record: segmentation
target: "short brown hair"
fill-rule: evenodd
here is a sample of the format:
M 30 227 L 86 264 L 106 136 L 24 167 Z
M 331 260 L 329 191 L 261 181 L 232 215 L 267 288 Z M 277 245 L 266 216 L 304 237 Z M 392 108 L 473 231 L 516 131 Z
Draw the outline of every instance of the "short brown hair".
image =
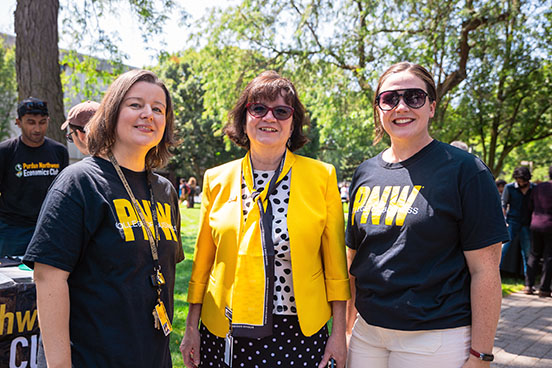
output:
M 171 97 L 169 92 L 164 84 L 153 72 L 146 70 L 132 70 L 119 76 L 110 86 L 104 96 L 96 114 L 91 119 L 86 129 L 88 130 L 88 149 L 91 155 L 96 155 L 105 154 L 112 148 L 116 141 L 116 128 L 121 104 L 125 96 L 135 83 L 143 81 L 154 84 L 162 88 L 165 94 L 166 100 L 166 110 L 165 114 L 166 124 L 162 139 L 159 144 L 148 151 L 145 161 L 146 169 L 160 168 L 166 165 L 171 155 L 169 148 L 175 145 L 174 128 L 174 115 Z
M 380 92 L 380 88 L 387 78 L 392 74 L 403 72 L 410 72 L 425 83 L 429 100 L 431 102 L 436 101 L 436 89 L 434 79 L 431 73 L 422 66 L 420 65 L 408 62 L 401 62 L 391 66 L 380 76 L 377 87 L 374 94 L 373 103 L 373 108 L 375 127 L 375 133 L 374 144 L 377 144 L 382 138 L 385 133 L 381 122 L 379 118 L 378 110 L 377 97 Z
M 303 134 L 303 127 L 309 125 L 309 121 L 307 117 L 305 108 L 300 101 L 296 90 L 292 82 L 287 79 L 282 77 L 276 71 L 265 71 L 260 74 L 251 81 L 246 87 L 240 96 L 235 106 L 229 113 L 229 122 L 224 126 L 223 131 L 232 141 L 241 147 L 249 150 L 250 146 L 250 142 L 245 130 L 247 113 L 246 106 L 249 102 L 270 101 L 276 100 L 278 96 L 282 96 L 285 102 L 294 108 L 293 118 L 292 122 L 293 126 L 293 130 L 287 146 L 291 151 L 295 151 L 308 142 L 308 138 Z

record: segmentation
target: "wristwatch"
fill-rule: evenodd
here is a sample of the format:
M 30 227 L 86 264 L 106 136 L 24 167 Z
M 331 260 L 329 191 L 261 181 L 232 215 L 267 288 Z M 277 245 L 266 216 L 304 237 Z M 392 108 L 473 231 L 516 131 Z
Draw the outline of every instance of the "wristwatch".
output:
M 490 362 L 494 360 L 494 356 L 493 354 L 489 354 L 481 353 L 477 351 L 470 347 L 470 354 L 474 355 L 474 356 L 483 361 L 488 361 Z

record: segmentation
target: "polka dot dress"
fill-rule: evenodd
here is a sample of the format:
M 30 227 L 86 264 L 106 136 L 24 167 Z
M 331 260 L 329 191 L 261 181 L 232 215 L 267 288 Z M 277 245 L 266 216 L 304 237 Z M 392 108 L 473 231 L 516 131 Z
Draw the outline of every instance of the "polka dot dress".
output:
M 326 326 L 310 337 L 305 337 L 301 332 L 297 316 L 293 287 L 289 236 L 287 225 L 287 214 L 289 199 L 291 175 L 291 170 L 282 180 L 269 198 L 272 207 L 273 217 L 272 236 L 275 249 L 275 271 L 273 323 L 273 335 L 259 339 L 242 338 L 234 337 L 232 368 L 241 367 L 317 367 L 322 358 L 328 336 L 328 331 Z M 202 323 L 200 327 L 201 341 L 200 351 L 201 359 L 200 367 L 213 367 L 226 368 L 224 361 L 225 339 L 212 334 Z M 265 186 L 269 184 L 274 172 L 254 170 L 254 186 L 257 191 L 262 191 Z M 251 208 L 257 205 L 252 200 L 244 179 L 242 177 L 242 208 L 245 221 Z
M 317 367 L 323 356 L 328 335 L 328 331 L 326 326 L 310 337 L 305 337 L 301 332 L 296 315 L 274 315 L 273 335 L 261 339 L 234 338 L 232 367 L 261 368 L 288 367 L 302 367 L 313 368 Z M 205 367 L 228 368 L 224 362 L 225 340 L 210 333 L 202 323 L 200 327 L 201 340 L 200 351 L 201 359 L 199 367 Z
M 293 286 L 291 263 L 291 258 L 289 237 L 287 225 L 287 214 L 289 199 L 291 175 L 291 170 L 281 181 L 269 198 L 271 204 L 273 216 L 272 232 L 272 236 L 275 252 L 275 266 L 274 273 L 275 277 L 274 290 L 274 313 L 288 315 L 297 313 L 296 309 Z M 265 186 L 269 185 L 271 179 L 275 171 L 268 171 L 254 170 L 254 189 L 261 192 Z M 258 205 L 253 202 L 243 177 L 242 180 L 242 191 L 244 222 L 252 207 Z

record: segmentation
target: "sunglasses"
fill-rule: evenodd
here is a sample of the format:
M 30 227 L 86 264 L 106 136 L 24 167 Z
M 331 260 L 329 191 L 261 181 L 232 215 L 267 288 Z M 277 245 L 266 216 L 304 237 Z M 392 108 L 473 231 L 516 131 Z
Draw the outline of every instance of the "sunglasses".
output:
M 47 103 L 45 102 L 27 102 L 21 105 L 27 109 L 30 110 L 42 110 L 47 109 Z
M 85 132 L 83 128 L 82 127 L 70 124 L 69 125 L 69 126 L 71 129 L 70 133 L 67 133 L 65 136 L 66 140 L 70 143 L 74 143 L 74 138 L 73 140 L 72 134 L 76 132 L 78 130 L 82 132 L 83 133 Z
M 19 118 L 29 113 L 34 114 L 48 115 L 47 103 L 46 102 L 36 101 L 31 101 L 29 102 L 21 103 L 17 109 L 18 117 Z
M 286 120 L 292 116 L 295 110 L 292 107 L 283 105 L 273 107 L 269 107 L 261 103 L 248 103 L 246 106 L 247 111 L 253 116 L 257 118 L 261 118 L 267 115 L 268 112 L 271 111 L 274 117 L 278 120 Z
M 397 106 L 399 102 L 401 97 L 402 97 L 405 104 L 414 109 L 418 109 L 425 105 L 426 98 L 428 95 L 424 90 L 417 88 L 412 88 L 410 89 L 405 89 L 390 91 L 386 91 L 382 92 L 376 97 L 376 101 L 379 108 L 384 111 L 388 111 L 391 110 Z M 398 91 L 403 91 L 403 93 L 399 93 Z

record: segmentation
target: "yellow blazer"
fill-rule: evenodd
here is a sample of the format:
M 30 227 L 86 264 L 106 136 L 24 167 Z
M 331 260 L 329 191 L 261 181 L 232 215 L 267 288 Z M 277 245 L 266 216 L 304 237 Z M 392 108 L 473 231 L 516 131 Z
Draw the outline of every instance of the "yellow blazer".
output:
M 202 303 L 201 320 L 210 331 L 220 337 L 226 336 L 230 325 L 225 315 L 225 306 L 233 310 L 233 323 L 240 324 L 262 325 L 263 315 L 263 299 L 265 284 L 258 206 L 253 206 L 245 224 L 243 220 L 241 192 L 242 169 L 248 186 L 252 186 L 252 169 L 248 153 L 244 158 L 208 170 L 204 176 L 199 232 L 196 243 L 192 273 L 188 291 L 188 303 Z M 290 194 L 287 217 L 290 246 L 293 284 L 298 317 L 301 329 L 305 336 L 313 336 L 331 317 L 331 307 L 329 302 L 350 299 L 350 292 L 345 253 L 343 212 L 334 166 L 316 160 L 296 155 L 288 151 L 282 176 L 291 168 Z M 260 198 L 266 201 L 266 187 Z

